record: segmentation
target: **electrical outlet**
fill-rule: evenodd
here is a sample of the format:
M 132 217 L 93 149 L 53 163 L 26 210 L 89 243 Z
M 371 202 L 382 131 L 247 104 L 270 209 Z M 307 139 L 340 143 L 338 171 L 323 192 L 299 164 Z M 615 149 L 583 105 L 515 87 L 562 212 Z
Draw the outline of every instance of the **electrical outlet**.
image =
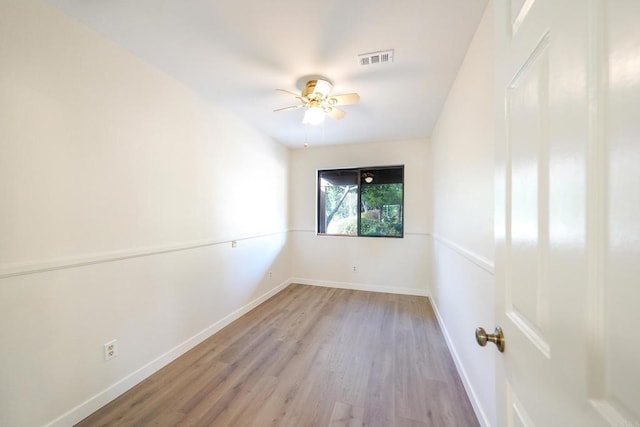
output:
M 237 246 L 237 242 L 236 240 L 232 240 L 231 244 L 232 248 L 236 248 Z
M 104 357 L 105 361 L 108 361 L 112 359 L 118 355 L 117 340 L 113 340 L 109 342 L 104 344 Z
M 354 264 L 353 268 L 353 272 L 356 272 L 357 270 L 357 268 Z
M 269 277 L 268 275 L 269 279 L 272 279 L 272 271 L 269 271 Z

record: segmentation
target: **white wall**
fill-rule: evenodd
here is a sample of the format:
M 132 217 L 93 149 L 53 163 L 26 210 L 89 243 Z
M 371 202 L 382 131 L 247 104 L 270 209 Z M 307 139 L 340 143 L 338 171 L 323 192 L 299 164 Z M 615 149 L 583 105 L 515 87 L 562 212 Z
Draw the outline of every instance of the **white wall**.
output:
M 431 292 L 447 340 L 479 419 L 485 425 L 495 425 L 495 348 L 481 348 L 475 343 L 474 330 L 480 325 L 492 331 L 494 326 L 493 283 L 493 185 L 494 163 L 493 40 L 492 3 L 490 2 L 472 42 L 432 135 L 433 212 L 433 250 Z
M 287 241 L 288 150 L 221 110 L 204 102 L 182 85 L 40 1 L 0 1 L 0 379 L 0 426 L 36 426 L 57 420 L 58 425 L 71 425 L 200 341 L 286 283 L 291 272 Z M 108 362 L 103 361 L 103 343 L 117 338 L 120 356 Z M 229 239 L 241 239 L 233 250 Z
M 412 140 L 297 149 L 291 152 L 290 204 L 291 208 L 290 217 L 293 281 L 301 283 L 390 292 L 426 295 L 428 275 L 427 261 L 430 247 L 427 233 L 430 223 L 431 210 L 428 179 L 429 175 L 428 140 Z M 405 180 L 404 239 L 354 237 L 316 236 L 316 178 L 318 169 L 369 166 L 396 165 L 405 164 Z M 357 271 L 353 273 L 353 266 L 357 266 Z

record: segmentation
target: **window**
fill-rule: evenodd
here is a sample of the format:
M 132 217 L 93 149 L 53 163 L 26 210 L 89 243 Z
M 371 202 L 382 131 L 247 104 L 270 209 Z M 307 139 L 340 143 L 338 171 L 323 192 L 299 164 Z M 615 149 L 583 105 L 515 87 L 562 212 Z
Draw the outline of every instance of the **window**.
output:
M 404 166 L 392 166 L 388 167 L 375 167 L 344 169 L 322 170 L 318 171 L 318 233 L 328 235 L 342 235 L 388 237 L 403 237 L 403 209 L 404 193 L 403 188 Z

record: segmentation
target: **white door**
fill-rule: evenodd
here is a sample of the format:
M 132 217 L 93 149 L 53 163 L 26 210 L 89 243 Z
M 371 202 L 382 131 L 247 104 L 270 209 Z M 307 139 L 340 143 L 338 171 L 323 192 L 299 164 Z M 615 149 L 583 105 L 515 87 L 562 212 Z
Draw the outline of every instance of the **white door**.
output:
M 505 353 L 497 353 L 498 387 L 497 415 L 499 426 L 640 426 L 640 0 L 496 0 L 496 77 L 499 102 L 496 183 L 496 319 L 505 332 Z

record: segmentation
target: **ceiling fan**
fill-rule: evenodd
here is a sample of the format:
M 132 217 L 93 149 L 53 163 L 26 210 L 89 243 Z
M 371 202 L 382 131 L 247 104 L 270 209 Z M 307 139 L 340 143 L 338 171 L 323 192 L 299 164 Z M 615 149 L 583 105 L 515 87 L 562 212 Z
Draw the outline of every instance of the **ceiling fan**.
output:
M 336 119 L 341 119 L 347 114 L 336 106 L 357 104 L 361 97 L 356 93 L 351 93 L 332 96 L 329 95 L 333 86 L 329 81 L 321 79 L 308 80 L 300 95 L 284 89 L 276 89 L 276 90 L 293 96 L 300 101 L 299 105 L 285 107 L 274 110 L 276 112 L 304 108 L 308 108 L 304 116 L 303 123 L 315 125 L 320 124 L 326 116 Z

